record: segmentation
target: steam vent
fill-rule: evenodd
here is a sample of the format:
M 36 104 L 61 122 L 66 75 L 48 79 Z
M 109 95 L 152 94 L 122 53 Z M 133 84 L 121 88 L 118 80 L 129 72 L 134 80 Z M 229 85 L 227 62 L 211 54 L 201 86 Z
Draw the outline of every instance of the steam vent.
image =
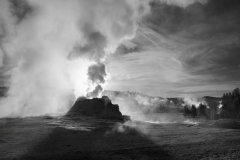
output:
M 122 116 L 122 114 L 119 109 L 119 106 L 115 104 L 112 104 L 110 99 L 106 96 L 102 96 L 104 97 L 100 98 L 86 99 L 85 97 L 81 97 L 77 99 L 77 100 L 73 106 L 69 111 L 66 116 L 70 116 L 72 117 L 82 115 L 91 116 L 95 116 L 101 118 L 113 119 L 117 119 L 124 120 L 126 116 Z

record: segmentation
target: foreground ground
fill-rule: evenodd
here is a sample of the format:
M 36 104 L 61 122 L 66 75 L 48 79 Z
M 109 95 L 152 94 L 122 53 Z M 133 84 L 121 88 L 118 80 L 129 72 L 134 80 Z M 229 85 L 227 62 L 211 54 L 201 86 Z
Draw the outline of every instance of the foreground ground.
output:
M 37 118 L 0 119 L 0 159 L 45 159 L 69 160 L 78 159 L 104 159 L 108 160 L 113 159 L 135 159 L 139 160 L 156 159 L 187 159 L 191 160 L 198 159 L 210 160 L 221 159 L 240 159 L 240 129 L 229 129 L 210 126 L 211 122 L 204 122 L 200 124 L 180 123 L 160 124 L 142 123 L 138 122 L 134 123 L 129 123 L 131 127 L 122 126 L 117 122 L 84 117 L 77 119 L 39 117 Z

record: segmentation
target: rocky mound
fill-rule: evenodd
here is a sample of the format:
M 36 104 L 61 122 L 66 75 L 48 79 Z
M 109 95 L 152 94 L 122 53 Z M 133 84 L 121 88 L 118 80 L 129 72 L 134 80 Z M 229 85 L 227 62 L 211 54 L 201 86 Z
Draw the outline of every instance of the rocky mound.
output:
M 102 118 L 119 119 L 124 119 L 124 115 L 123 117 L 122 114 L 119 109 L 119 106 L 115 104 L 112 104 L 110 99 L 106 96 L 104 96 L 101 98 L 85 99 L 87 98 L 82 97 L 77 100 L 73 106 L 66 115 L 67 116 L 74 116 L 83 115 L 90 116 L 94 116 Z

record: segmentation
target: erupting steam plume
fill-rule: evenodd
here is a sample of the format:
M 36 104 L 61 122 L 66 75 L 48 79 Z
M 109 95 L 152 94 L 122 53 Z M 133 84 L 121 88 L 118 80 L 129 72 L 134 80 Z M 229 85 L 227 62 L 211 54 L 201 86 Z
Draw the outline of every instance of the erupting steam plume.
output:
M 75 98 L 82 96 L 95 97 L 99 95 L 103 89 L 103 85 L 106 83 L 107 73 L 104 61 L 106 55 L 115 51 L 116 48 L 123 40 L 134 38 L 137 27 L 137 23 L 140 17 L 148 11 L 148 2 L 144 0 L 49 0 L 45 1 L 33 0 L 0 0 L 0 63 L 2 74 L 11 77 L 3 84 L 10 87 L 6 98 L 2 98 L 0 102 L 0 117 L 19 116 L 34 116 L 52 113 L 65 113 L 72 102 L 72 92 L 74 89 Z

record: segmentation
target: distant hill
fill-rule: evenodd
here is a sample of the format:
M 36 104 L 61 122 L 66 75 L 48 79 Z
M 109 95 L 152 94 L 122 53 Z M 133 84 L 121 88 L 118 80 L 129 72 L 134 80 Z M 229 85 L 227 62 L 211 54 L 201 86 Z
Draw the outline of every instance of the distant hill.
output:
M 209 96 L 205 96 L 202 98 L 206 100 L 205 101 L 209 104 L 207 105 L 212 105 L 214 103 L 219 104 L 222 100 L 222 98 L 220 97 L 213 97 Z
M 207 96 L 202 97 L 206 100 L 211 100 L 218 101 L 223 99 L 221 97 L 217 97 Z

